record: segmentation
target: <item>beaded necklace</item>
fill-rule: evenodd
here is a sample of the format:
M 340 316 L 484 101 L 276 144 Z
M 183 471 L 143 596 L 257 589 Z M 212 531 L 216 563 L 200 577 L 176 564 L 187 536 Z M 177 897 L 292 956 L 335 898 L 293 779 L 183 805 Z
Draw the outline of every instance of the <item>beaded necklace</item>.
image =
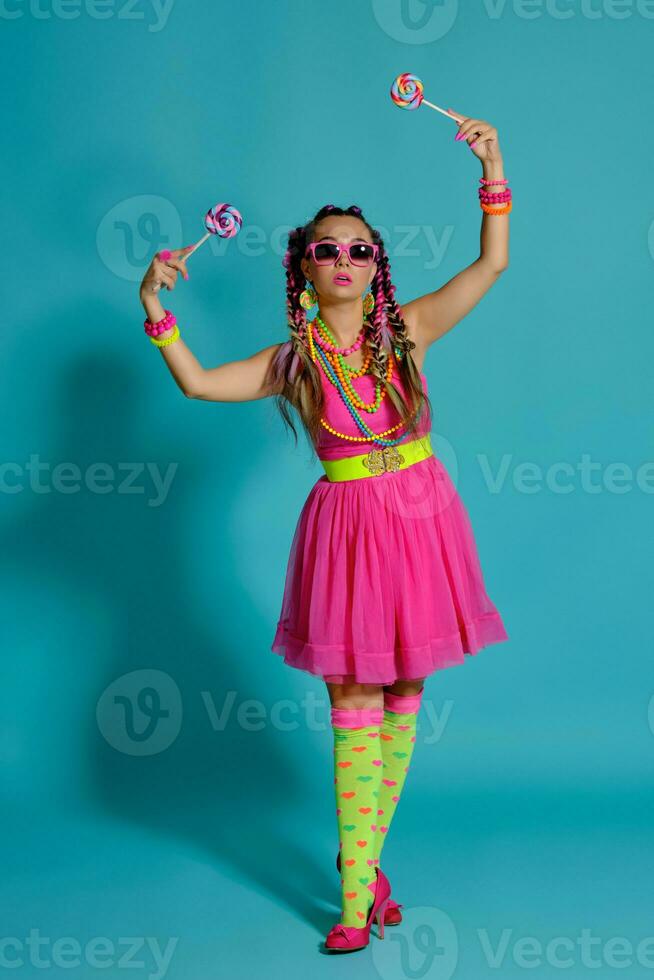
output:
M 386 388 L 382 389 L 381 381 L 376 378 L 375 387 L 375 397 L 372 403 L 365 403 L 351 383 L 351 378 L 369 373 L 368 369 L 372 358 L 372 353 L 368 349 L 365 363 L 361 369 L 354 369 L 346 363 L 338 348 L 334 347 L 331 357 L 328 352 L 327 357 L 351 401 L 356 407 L 375 414 L 386 394 Z M 333 336 L 319 316 L 315 317 L 319 322 L 319 335 L 326 333 L 331 346 L 335 344 Z M 389 356 L 386 373 L 386 381 L 391 379 L 393 367 L 393 361 Z
M 346 350 L 339 349 L 332 333 L 318 314 L 313 322 L 318 325 L 318 333 L 324 340 L 323 348 L 334 352 L 338 361 L 351 377 L 357 377 L 366 374 L 372 359 L 372 353 L 369 347 L 366 348 L 361 368 L 355 368 L 345 361 L 345 357 L 364 344 L 366 337 L 366 327 L 369 327 L 369 322 L 364 319 L 363 325 L 357 340 L 351 347 Z
M 318 327 L 315 339 L 313 333 L 313 321 L 307 322 L 307 335 L 311 356 L 315 363 L 321 363 L 328 379 L 337 389 L 346 407 L 363 436 L 351 436 L 337 431 L 322 417 L 321 424 L 331 433 L 347 441 L 360 442 L 372 442 L 385 446 L 396 446 L 404 437 L 406 432 L 394 439 L 384 438 L 404 425 L 402 421 L 394 426 L 380 433 L 374 433 L 361 418 L 356 408 L 362 408 L 371 413 L 376 413 L 386 392 L 381 390 L 381 382 L 376 378 L 376 395 L 374 403 L 366 404 L 354 390 L 347 376 L 349 370 L 350 378 L 369 373 L 368 368 L 373 355 L 368 351 L 364 365 L 359 369 L 354 369 L 344 361 L 343 357 L 357 349 L 363 344 L 367 324 L 365 319 L 356 343 L 346 350 L 336 346 L 334 339 L 324 322 L 317 315 Z M 390 381 L 394 365 L 393 354 L 389 354 L 385 380 Z M 395 357 L 399 360 L 401 355 L 395 347 Z

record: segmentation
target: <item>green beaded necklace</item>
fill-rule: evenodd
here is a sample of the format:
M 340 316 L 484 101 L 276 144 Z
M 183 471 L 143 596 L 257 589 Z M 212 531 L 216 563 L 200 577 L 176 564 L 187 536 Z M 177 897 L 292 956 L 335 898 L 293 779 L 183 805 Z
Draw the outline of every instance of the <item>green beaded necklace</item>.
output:
M 340 366 L 343 370 L 344 377 L 343 378 L 346 392 L 351 399 L 356 402 L 361 402 L 361 397 L 358 392 L 354 389 L 350 379 L 352 375 L 357 373 L 360 369 L 353 367 L 346 362 L 342 354 L 338 353 L 336 355 Z M 375 400 L 370 404 L 360 404 L 359 407 L 370 413 L 375 413 L 378 409 L 381 403 L 382 397 L 382 386 L 380 381 L 376 378 L 375 385 Z M 318 328 L 324 339 L 326 339 L 335 346 L 338 346 L 336 341 L 332 333 L 319 315 L 318 313 L 315 318 Z M 367 370 L 366 375 L 371 374 Z

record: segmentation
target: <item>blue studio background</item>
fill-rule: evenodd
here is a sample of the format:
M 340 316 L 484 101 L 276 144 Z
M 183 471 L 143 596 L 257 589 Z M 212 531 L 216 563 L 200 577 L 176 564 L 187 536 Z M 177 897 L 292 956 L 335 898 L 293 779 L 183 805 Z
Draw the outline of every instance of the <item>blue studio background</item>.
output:
M 531 976 L 650 976 L 654 960 L 650 908 L 654 715 L 650 618 L 652 533 L 651 283 L 654 243 L 649 110 L 654 9 L 643 0 L 554 3 L 303 0 L 274 3 L 15 1 L 2 10 L 5 258 L 1 522 L 2 680 L 0 699 L 2 786 L 0 966 L 20 977 L 51 975 L 169 977 L 333 975 L 334 965 L 318 954 L 340 909 L 328 702 L 323 682 L 288 667 L 270 651 L 293 530 L 304 499 L 321 471 L 301 433 L 297 449 L 271 400 L 223 405 L 185 399 L 144 333 L 138 285 L 155 250 L 197 241 L 208 206 L 226 200 L 242 210 L 245 228 L 230 243 L 208 242 L 189 260 L 190 279 L 162 298 L 176 312 L 185 341 L 206 368 L 237 359 L 286 338 L 283 254 L 288 230 L 326 203 L 357 204 L 385 236 L 400 303 L 440 286 L 478 256 L 481 213 L 475 193 L 482 166 L 438 112 L 399 112 L 387 94 L 393 77 L 408 70 L 423 78 L 427 99 L 497 125 L 513 199 L 509 268 L 473 312 L 430 349 L 424 366 L 435 408 L 434 438 L 472 519 L 488 590 L 511 637 L 428 679 L 409 781 L 385 848 L 385 866 L 406 921 L 338 965 L 339 976 L 469 978 Z

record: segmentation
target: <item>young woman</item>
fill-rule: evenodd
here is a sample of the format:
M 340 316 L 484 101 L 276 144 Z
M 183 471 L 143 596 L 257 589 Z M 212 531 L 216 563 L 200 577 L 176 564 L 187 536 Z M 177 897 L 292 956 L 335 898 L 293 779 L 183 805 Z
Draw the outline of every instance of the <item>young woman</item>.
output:
M 439 289 L 398 306 L 384 242 L 358 208 L 322 207 L 310 222 L 291 231 L 286 253 L 288 340 L 267 347 L 248 358 L 205 370 L 182 340 L 172 314 L 167 315 L 156 294 L 161 285 L 173 290 L 179 272 L 188 279 L 183 249 L 155 256 L 142 282 L 140 296 L 148 317 L 145 327 L 186 397 L 230 403 L 275 396 L 285 422 L 296 432 L 289 407 L 294 407 L 326 472 L 310 490 L 298 520 L 288 560 L 282 606 L 272 647 L 290 666 L 324 678 L 330 698 L 334 743 L 334 784 L 339 843 L 337 866 L 341 876 L 341 917 L 327 935 L 326 949 L 343 952 L 366 947 L 372 922 L 377 919 L 381 938 L 384 925 L 401 922 L 400 906 L 390 899 L 390 884 L 380 868 L 380 855 L 406 779 L 416 737 L 416 723 L 426 676 L 460 662 L 484 646 L 508 639 L 502 620 L 486 590 L 468 514 L 443 464 L 433 453 L 430 442 L 431 408 L 423 366 L 426 350 L 477 304 L 507 267 L 510 201 L 496 129 L 483 120 L 463 117 L 457 135 L 482 162 L 479 196 L 482 211 L 480 256 Z

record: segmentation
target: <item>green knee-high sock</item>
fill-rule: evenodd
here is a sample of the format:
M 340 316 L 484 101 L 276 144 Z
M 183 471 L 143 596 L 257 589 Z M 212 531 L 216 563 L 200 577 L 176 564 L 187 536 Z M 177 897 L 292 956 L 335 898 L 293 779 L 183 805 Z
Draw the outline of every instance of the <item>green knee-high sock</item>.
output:
M 377 802 L 375 836 L 373 857 L 375 865 L 379 864 L 385 840 L 399 801 L 406 778 L 416 740 L 417 719 L 424 686 L 418 694 L 406 696 L 396 695 L 384 690 L 384 709 L 380 736 L 383 764 L 382 779 Z
M 332 707 L 331 715 L 334 737 L 334 760 L 336 809 L 341 860 L 342 912 L 340 921 L 342 925 L 364 927 L 375 892 L 367 886 L 376 879 L 374 863 L 375 819 L 383 765 L 379 738 L 383 712 L 382 708 L 349 709 Z

